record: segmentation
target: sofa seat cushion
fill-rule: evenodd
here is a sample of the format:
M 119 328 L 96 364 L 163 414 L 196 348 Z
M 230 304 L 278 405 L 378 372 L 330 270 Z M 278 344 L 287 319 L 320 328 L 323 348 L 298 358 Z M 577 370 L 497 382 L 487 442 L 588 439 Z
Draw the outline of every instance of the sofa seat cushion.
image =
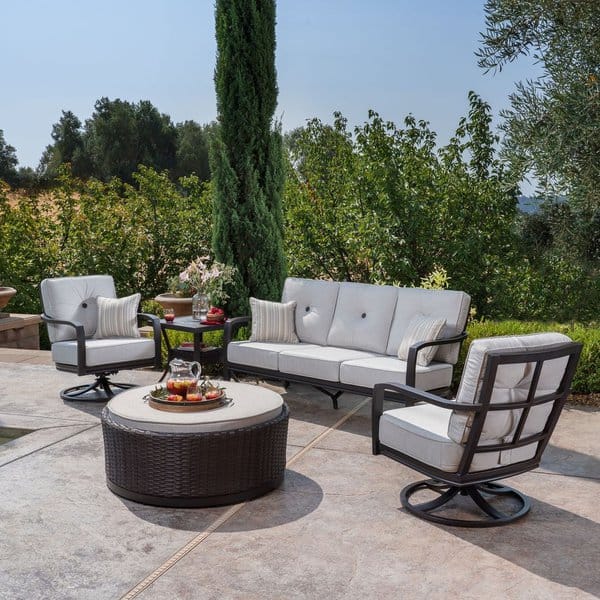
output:
M 428 404 L 424 404 L 385 411 L 380 419 L 379 428 L 380 443 L 443 471 L 456 472 L 463 454 L 464 446 L 456 443 L 449 438 L 447 434 L 451 411 L 443 408 Z M 469 471 L 479 471 L 526 460 L 535 456 L 536 444 L 532 444 L 511 451 L 478 453 L 474 457 Z
M 299 348 L 281 352 L 279 356 L 279 369 L 281 372 L 327 381 L 340 382 L 340 365 L 347 360 L 352 360 L 369 358 L 377 356 L 373 353 L 350 349 L 327 346 L 328 347 Z
M 377 383 L 396 383 L 405 384 L 407 363 L 395 357 L 385 356 L 377 356 L 375 357 L 344 361 L 340 368 L 340 382 L 347 384 L 371 388 Z M 434 362 L 425 367 L 416 365 L 416 388 L 424 390 L 430 390 L 449 387 L 452 379 L 453 368 L 450 364 Z
M 153 359 L 155 355 L 155 341 L 150 338 L 131 338 L 113 337 L 115 338 L 91 339 L 86 339 L 86 365 L 89 367 Z M 53 362 L 61 364 L 77 365 L 77 342 L 73 340 L 56 342 L 51 346 Z
M 294 349 L 320 348 L 314 344 L 292 343 L 258 342 L 242 341 L 240 342 L 230 342 L 227 348 L 227 360 L 231 363 L 275 371 L 279 370 L 279 354 L 283 351 Z

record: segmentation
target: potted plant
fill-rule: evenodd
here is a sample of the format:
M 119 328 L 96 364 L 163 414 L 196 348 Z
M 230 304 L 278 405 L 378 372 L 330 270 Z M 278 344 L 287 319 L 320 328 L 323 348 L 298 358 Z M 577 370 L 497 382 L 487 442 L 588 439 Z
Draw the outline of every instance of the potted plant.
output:
M 16 293 L 16 289 L 9 287 L 0 285 L 0 318 L 4 316 L 9 316 L 9 314 L 1 312 L 2 310 Z
M 215 315 L 220 315 L 220 321 L 224 318 L 223 310 L 209 312 L 210 307 L 221 308 L 230 296 L 225 289 L 233 281 L 237 268 L 217 262 L 211 262 L 210 256 L 203 256 L 193 261 L 177 276 L 169 279 L 169 292 L 159 295 L 154 299 L 164 307 L 171 307 L 175 308 L 175 316 L 192 315 L 200 320 L 206 320 L 208 314 Z M 193 308 L 194 304 L 197 308 L 195 315 Z

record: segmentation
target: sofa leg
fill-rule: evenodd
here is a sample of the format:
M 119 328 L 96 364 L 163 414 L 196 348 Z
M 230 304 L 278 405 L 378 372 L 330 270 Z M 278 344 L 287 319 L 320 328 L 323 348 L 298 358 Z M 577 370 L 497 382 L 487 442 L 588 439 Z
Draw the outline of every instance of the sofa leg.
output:
M 333 404 L 333 408 L 336 410 L 339 408 L 338 403 L 338 397 L 345 392 L 341 391 L 331 392 L 319 386 L 314 386 L 317 390 L 323 393 L 331 398 Z

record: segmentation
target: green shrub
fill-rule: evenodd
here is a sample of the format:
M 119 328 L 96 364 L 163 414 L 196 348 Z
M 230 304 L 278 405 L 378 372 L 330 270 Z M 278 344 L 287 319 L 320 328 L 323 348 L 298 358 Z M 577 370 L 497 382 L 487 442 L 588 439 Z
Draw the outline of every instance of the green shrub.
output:
M 587 324 L 577 323 L 566 324 L 562 323 L 537 321 L 488 321 L 484 320 L 470 323 L 467 329 L 468 338 L 463 344 L 460 357 L 455 370 L 455 387 L 458 387 L 469 345 L 472 341 L 479 338 L 547 332 L 556 332 L 565 334 L 574 341 L 583 343 L 582 354 L 576 371 L 572 386 L 572 391 L 578 393 L 595 393 L 600 392 L 600 325 L 596 323 Z

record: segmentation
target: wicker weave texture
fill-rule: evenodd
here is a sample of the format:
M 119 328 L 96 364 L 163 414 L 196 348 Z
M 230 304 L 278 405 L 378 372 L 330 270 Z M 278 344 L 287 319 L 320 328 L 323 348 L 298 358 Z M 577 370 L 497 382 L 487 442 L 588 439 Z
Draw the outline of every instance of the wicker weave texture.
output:
M 102 424 L 104 441 L 106 474 L 109 481 L 129 491 L 150 496 L 178 498 L 196 498 L 234 494 L 263 486 L 268 483 L 281 481 L 285 469 L 287 436 L 289 412 L 285 403 L 279 416 L 264 423 L 228 431 L 196 433 L 174 433 L 154 432 L 131 428 L 115 422 L 107 407 L 102 412 Z

